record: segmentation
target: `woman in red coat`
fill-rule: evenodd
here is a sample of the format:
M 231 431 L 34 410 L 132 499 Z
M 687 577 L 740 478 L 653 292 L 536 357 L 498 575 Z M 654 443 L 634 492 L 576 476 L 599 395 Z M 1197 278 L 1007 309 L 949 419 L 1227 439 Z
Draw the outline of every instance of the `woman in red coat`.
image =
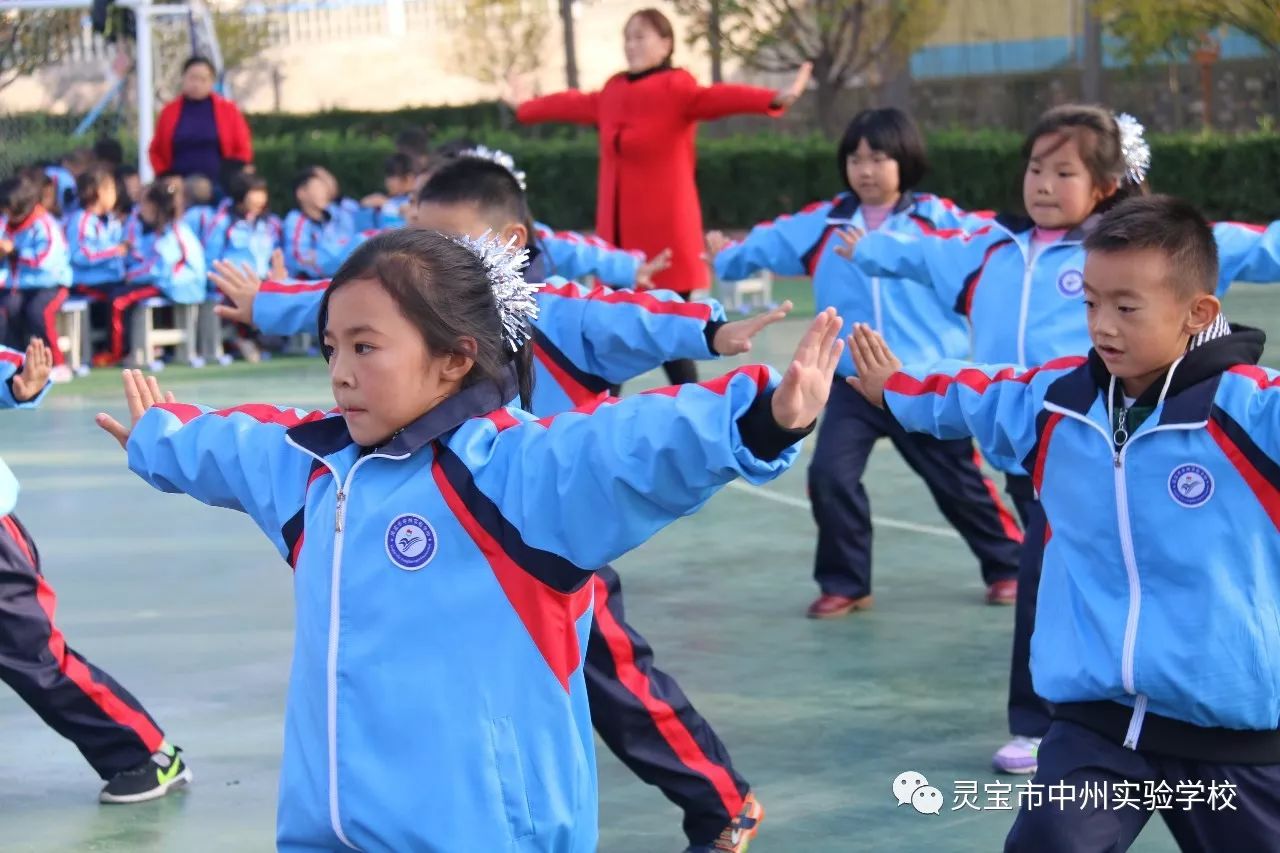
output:
M 777 116 L 794 102 L 809 80 L 809 67 L 802 68 L 791 88 L 784 91 L 738 85 L 699 86 L 691 74 L 670 64 L 675 40 L 670 22 L 660 11 L 647 8 L 632 15 L 623 30 L 628 71 L 614 75 L 599 92 L 569 91 L 529 100 L 511 99 L 522 123 L 561 121 L 597 126 L 599 132 L 600 160 L 595 230 L 601 237 L 624 249 L 641 251 L 650 259 L 669 247 L 672 253 L 670 266 L 653 277 L 655 286 L 685 294 L 708 287 L 708 271 L 703 258 L 703 225 L 695 178 L 697 121 L 751 112 Z M 680 369 L 668 364 L 671 381 L 694 381 L 696 377 L 691 361 Z
M 149 149 L 150 161 L 156 174 L 174 173 L 184 177 L 195 174 L 204 175 L 216 185 L 221 185 L 229 167 L 252 163 L 253 156 L 250 132 L 246 120 L 234 103 L 213 92 L 216 72 L 210 60 L 196 56 L 187 60 L 183 68 L 182 93 L 162 109 L 157 119 L 154 136 Z

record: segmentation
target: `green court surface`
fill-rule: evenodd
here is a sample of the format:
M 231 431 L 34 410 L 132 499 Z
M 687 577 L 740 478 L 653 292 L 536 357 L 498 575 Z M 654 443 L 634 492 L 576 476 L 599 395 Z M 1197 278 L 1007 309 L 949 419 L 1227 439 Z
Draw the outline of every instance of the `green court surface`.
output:
M 805 499 L 804 461 L 764 490 L 736 485 L 620 562 L 629 618 L 721 735 L 769 813 L 752 853 L 998 850 L 1012 819 L 1010 810 L 955 808 L 958 783 L 972 782 L 986 806 L 992 752 L 1005 738 L 1004 705 L 1013 610 L 984 606 L 977 564 L 942 520 L 923 487 L 886 444 L 875 452 L 866 478 L 876 517 L 875 610 L 836 622 L 813 622 L 801 615 L 815 591 L 809 572 L 815 533 Z M 0 687 L 0 851 L 150 853 L 271 850 L 284 697 L 292 639 L 291 572 L 246 518 L 152 490 L 127 472 L 122 451 L 91 422 L 99 409 L 122 410 L 115 376 L 100 372 L 54 390 L 41 410 L 0 414 L 0 452 L 24 483 L 18 512 L 39 543 L 48 577 L 59 594 L 59 622 L 70 643 L 139 696 L 187 756 L 197 781 L 184 793 L 142 806 L 98 806 L 98 781 L 74 749 L 47 729 L 12 693 Z M 252 367 L 170 369 L 162 377 L 181 400 L 217 404 L 264 401 L 319 406 L 331 403 L 323 364 L 318 359 L 278 361 Z M 678 811 L 603 750 L 600 756 L 601 850 L 610 853 L 673 853 L 684 848 Z M 1227 301 L 1230 317 L 1280 332 L 1280 291 L 1241 287 Z M 946 798 L 940 814 L 926 816 L 896 805 L 890 783 L 904 770 L 920 771 Z M 767 330 L 756 356 L 782 367 L 802 325 L 798 319 Z M 1174 850 L 1168 831 L 1155 819 L 1134 850 Z M 626 390 L 657 384 L 651 375 Z

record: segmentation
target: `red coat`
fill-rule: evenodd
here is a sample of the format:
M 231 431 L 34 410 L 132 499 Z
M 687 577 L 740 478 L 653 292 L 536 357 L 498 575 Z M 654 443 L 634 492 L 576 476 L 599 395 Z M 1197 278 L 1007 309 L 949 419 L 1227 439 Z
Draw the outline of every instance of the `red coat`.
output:
M 236 160 L 246 163 L 252 162 L 253 156 L 250 130 L 244 117 L 235 104 L 213 92 L 210 96 L 213 100 L 214 119 L 217 129 L 221 154 L 224 160 Z M 173 137 L 180 119 L 184 98 L 179 96 L 162 109 L 157 119 L 153 138 L 149 147 L 149 155 L 155 174 L 162 174 L 170 169 L 173 159 Z
M 625 73 L 614 75 L 599 92 L 568 91 L 527 101 L 518 108 L 517 119 L 524 123 L 559 121 L 596 125 L 601 146 L 595 230 L 601 237 L 625 249 L 642 251 L 649 258 L 669 247 L 673 254 L 671 266 L 655 277 L 655 285 L 684 293 L 708 286 L 708 269 L 702 258 L 704 243 L 702 217 L 695 179 L 697 122 L 742 113 L 780 114 L 782 110 L 771 107 L 776 91 L 764 88 L 723 84 L 703 87 L 684 69 L 661 68 L 632 79 Z

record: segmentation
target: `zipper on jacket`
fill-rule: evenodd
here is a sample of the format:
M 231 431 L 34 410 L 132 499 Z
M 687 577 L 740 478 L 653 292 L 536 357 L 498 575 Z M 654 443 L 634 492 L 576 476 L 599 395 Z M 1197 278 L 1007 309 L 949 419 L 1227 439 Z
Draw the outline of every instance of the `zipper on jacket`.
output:
M 874 327 L 877 333 L 884 335 L 884 327 L 882 311 L 882 303 L 881 280 L 879 276 L 873 276 L 871 281 L 872 287 L 874 322 Z
M 340 593 L 345 511 L 346 502 L 350 495 L 354 474 L 368 460 L 378 458 L 401 460 L 411 455 L 392 456 L 374 453 L 359 458 L 348 472 L 345 481 L 339 479 L 339 472 L 324 458 L 298 445 L 286 435 L 286 442 L 322 463 L 328 468 L 337 484 L 330 595 L 330 605 L 326 662 L 326 717 L 328 769 L 328 805 L 331 829 L 342 844 L 353 850 L 360 849 L 350 841 L 342 827 L 338 793 L 337 746 L 337 664 L 339 647 Z
M 1017 342 L 1017 357 L 1019 365 L 1027 365 L 1026 350 L 1026 335 L 1032 279 L 1037 258 L 1033 256 L 1028 260 L 1023 278 Z

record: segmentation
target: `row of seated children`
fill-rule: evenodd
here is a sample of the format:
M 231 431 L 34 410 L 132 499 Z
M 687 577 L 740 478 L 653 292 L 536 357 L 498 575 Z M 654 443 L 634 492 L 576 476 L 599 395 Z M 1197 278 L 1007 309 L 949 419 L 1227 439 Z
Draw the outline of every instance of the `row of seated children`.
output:
M 77 177 L 77 209 L 64 224 L 41 201 L 48 182 L 42 169 L 26 167 L 0 184 L 0 287 L 5 295 L 0 305 L 0 343 L 17 348 L 34 336 L 42 339 L 54 354 L 54 381 L 67 381 L 72 375 L 58 344 L 57 318 L 63 305 L 72 294 L 88 299 L 109 331 L 96 363 L 105 364 L 120 362 L 127 347 L 127 311 L 138 302 L 150 296 L 163 296 L 177 303 L 202 301 L 207 277 L 202 246 L 179 221 L 180 201 L 177 188 L 171 182 L 157 182 L 144 190 L 134 218 L 126 222 L 115 214 L 118 190 L 115 174 L 97 165 Z
M 27 169 L 14 178 L 15 204 L 4 204 L 15 234 L 4 231 L 6 239 L 25 245 L 27 257 L 3 243 L 18 290 L 34 292 L 11 296 L 4 312 L 8 321 L 4 339 L 16 345 L 33 334 L 44 338 L 60 362 L 54 376 L 65 382 L 72 374 L 55 342 L 58 311 L 69 296 L 90 301 L 89 322 L 101 343 L 91 362 L 95 366 L 118 365 L 129 351 L 130 313 L 149 298 L 162 296 L 175 303 L 194 304 L 218 299 L 207 280 L 207 267 L 219 259 L 247 267 L 262 279 L 328 279 L 355 248 L 374 233 L 412 223 L 412 205 L 407 203 L 435 168 L 461 155 L 509 161 L 509 156 L 466 140 L 442 146 L 428 164 L 402 151 L 386 158 L 383 194 L 368 194 L 359 201 L 344 196 L 334 175 L 320 165 L 303 169 L 293 180 L 294 209 L 282 220 L 271 212 L 268 183 L 250 164 L 224 176 L 228 194 L 215 204 L 214 187 L 206 177 L 162 176 L 143 193 L 131 185 L 136 177 L 104 157 L 83 162 L 65 157 L 61 165 Z M 610 286 L 646 288 L 668 259 L 667 253 L 649 260 L 589 237 L 535 222 L 535 246 L 550 274 L 574 280 L 592 277 Z M 248 329 L 239 329 L 236 343 L 243 357 L 257 359 L 257 346 Z M 73 196 L 63 187 L 75 166 Z M 284 264 L 272 264 L 279 251 Z M 37 202 L 29 205 L 33 185 Z

